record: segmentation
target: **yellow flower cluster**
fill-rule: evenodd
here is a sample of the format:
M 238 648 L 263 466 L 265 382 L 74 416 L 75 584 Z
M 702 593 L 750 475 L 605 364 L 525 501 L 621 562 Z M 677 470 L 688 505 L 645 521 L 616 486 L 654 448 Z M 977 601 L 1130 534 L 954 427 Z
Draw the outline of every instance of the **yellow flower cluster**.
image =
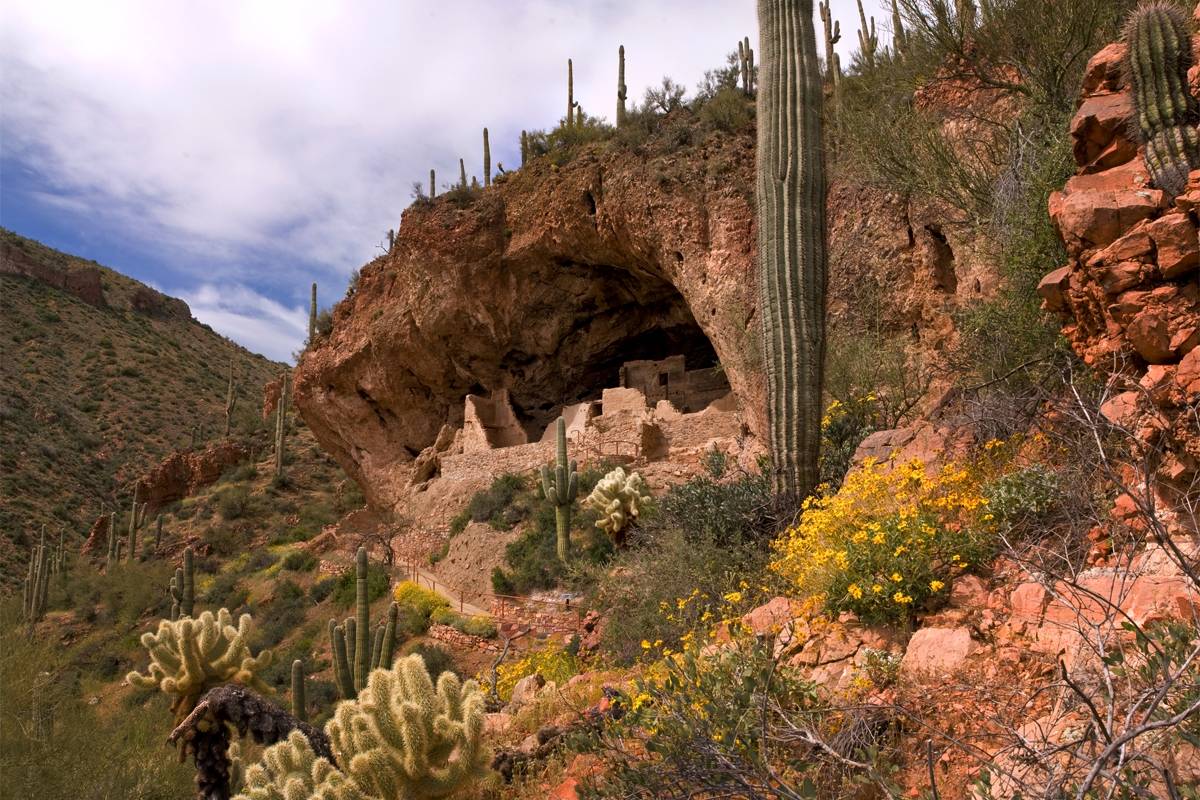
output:
M 511 699 L 513 688 L 521 679 L 533 674 L 539 674 L 547 681 L 554 681 L 561 685 L 582 670 L 582 665 L 577 656 L 563 647 L 554 645 L 529 653 L 517 660 L 501 664 L 498 670 L 498 694 L 505 701 Z M 490 675 L 480 675 L 480 681 L 490 685 Z
M 849 474 L 836 494 L 811 497 L 806 501 L 800 521 L 777 540 L 772 568 L 809 596 L 821 596 L 831 611 L 851 610 L 863 617 L 890 620 L 902 619 L 945 588 L 946 582 L 985 554 L 993 533 L 979 470 L 954 464 L 929 472 L 923 463 L 917 460 L 896 465 L 871 461 Z

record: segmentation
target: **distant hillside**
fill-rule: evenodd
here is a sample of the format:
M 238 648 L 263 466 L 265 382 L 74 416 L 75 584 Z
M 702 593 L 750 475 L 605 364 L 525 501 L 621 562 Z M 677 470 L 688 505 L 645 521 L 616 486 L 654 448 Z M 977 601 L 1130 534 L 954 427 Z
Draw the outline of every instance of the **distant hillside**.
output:
M 205 439 L 223 435 L 227 375 L 231 359 L 238 391 L 233 430 L 246 434 L 261 427 L 261 387 L 284 367 L 250 352 L 193 319 L 186 304 L 94 262 L 74 257 L 0 228 L 0 585 L 7 584 L 27 556 L 28 543 L 43 523 L 56 537 L 60 529 L 81 537 L 102 508 L 111 507 L 119 488 L 170 452 L 191 445 L 194 425 L 203 425 Z

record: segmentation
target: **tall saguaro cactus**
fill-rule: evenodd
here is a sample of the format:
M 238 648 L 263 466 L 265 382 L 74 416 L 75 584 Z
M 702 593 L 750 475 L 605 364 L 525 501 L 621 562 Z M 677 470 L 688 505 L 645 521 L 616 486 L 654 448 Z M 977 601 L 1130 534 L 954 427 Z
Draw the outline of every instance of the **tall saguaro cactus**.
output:
M 827 190 L 822 145 L 822 86 L 816 50 L 812 0 L 758 0 L 761 63 L 757 110 L 757 184 L 760 302 L 768 387 L 768 421 L 774 488 L 779 496 L 797 501 L 808 495 L 819 482 L 818 464 L 825 334 L 825 299 L 828 265 L 825 207 Z
M 435 169 L 431 168 L 429 175 L 429 196 L 432 201 L 436 196 Z
M 892 0 L 893 50 L 897 58 L 902 58 L 907 55 L 908 47 L 908 38 L 903 23 L 903 19 L 899 9 L 897 0 Z
M 187 547 L 183 554 L 183 567 L 176 568 L 174 576 L 170 582 L 170 595 L 172 599 L 171 618 L 172 622 L 182 617 L 192 617 L 194 612 L 194 559 L 192 547 Z
M 861 24 L 858 34 L 860 49 L 860 53 L 864 67 L 869 70 L 873 70 L 876 65 L 875 57 L 878 45 L 878 39 L 875 26 L 875 18 L 871 16 L 869 24 L 861 0 L 856 0 Z
M 526 130 L 521 131 L 520 146 L 521 166 L 524 167 L 529 156 L 528 143 L 528 134 Z
M 825 58 L 827 77 L 827 81 L 836 89 L 840 83 L 841 76 L 840 59 L 834 47 L 841 40 L 840 22 L 832 18 L 830 6 L 828 2 L 820 0 L 819 4 L 819 11 L 823 24 L 825 48 Z
M 1141 4 L 1133 13 L 1127 23 L 1125 37 L 1128 44 L 1127 68 L 1132 85 L 1139 138 L 1145 149 L 1145 159 L 1153 185 L 1173 195 L 1181 194 L 1186 186 L 1189 171 L 1200 166 L 1200 134 L 1196 128 L 1200 118 L 1200 108 L 1189 90 L 1187 76 L 1193 60 L 1188 24 L 1183 11 L 1172 3 L 1151 0 Z
M 317 320 L 318 313 L 317 312 L 318 305 L 317 298 L 317 283 L 312 281 L 310 294 L 309 325 L 308 335 L 310 345 L 314 342 L 316 334 Z
M 560 416 L 557 421 L 556 439 L 557 445 L 557 458 L 554 472 L 552 476 L 549 467 L 543 466 L 541 470 L 542 487 L 545 498 L 555 506 L 557 544 L 556 548 L 559 559 L 565 564 L 569 559 L 569 537 L 571 521 L 571 509 L 578 493 L 578 485 L 576 463 L 567 459 L 566 427 L 564 418 Z
M 619 45 L 619 62 L 617 88 L 616 124 L 618 128 L 623 126 L 625 122 L 626 110 L 627 88 L 625 81 L 625 49 L 623 45 Z
M 236 398 L 234 378 L 234 365 L 232 357 L 229 363 L 225 409 L 225 429 L 224 433 L 225 437 L 230 436 L 232 416 L 236 403 Z M 313 339 L 313 334 L 315 327 L 315 315 L 310 315 L 309 332 L 309 342 L 311 343 Z M 313 287 L 313 304 L 315 309 L 315 293 L 316 285 L 314 282 Z
M 368 575 L 368 561 L 366 549 L 360 547 L 356 554 L 356 595 L 355 614 L 339 626 L 333 618 L 328 622 L 335 682 L 343 699 L 353 700 L 366 685 L 371 672 L 377 668 L 390 668 L 395 654 L 395 631 L 398 620 L 398 606 L 394 602 L 390 605 L 386 622 L 378 625 L 372 635 L 369 614 Z
M 460 188 L 465 192 L 468 188 L 467 175 L 466 173 L 464 160 L 461 158 L 459 159 L 460 165 Z
M 305 676 L 303 670 L 303 660 L 295 659 L 292 664 L 291 671 L 291 697 L 292 713 L 295 718 L 303 722 L 308 722 L 305 683 Z
M 280 395 L 277 404 L 275 439 L 274 464 L 276 478 L 284 478 L 284 453 L 286 434 L 286 421 L 289 375 L 285 369 L 281 375 Z
M 484 186 L 487 187 L 491 185 L 491 158 L 488 127 L 483 127 L 483 157 L 484 179 Z
M 575 105 L 573 93 L 573 61 L 568 58 L 568 98 L 566 120 L 566 127 L 571 128 L 574 123 L 574 111 Z

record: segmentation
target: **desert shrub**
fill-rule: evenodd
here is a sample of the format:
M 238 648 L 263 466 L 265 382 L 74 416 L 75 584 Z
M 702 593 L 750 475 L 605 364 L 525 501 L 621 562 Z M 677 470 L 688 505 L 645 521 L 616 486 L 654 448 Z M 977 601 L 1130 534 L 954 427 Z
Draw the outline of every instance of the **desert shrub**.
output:
M 676 82 L 668 76 L 664 76 L 658 86 L 651 86 L 646 89 L 641 108 L 642 112 L 651 112 L 661 114 L 668 114 L 683 107 L 686 88 Z
M 471 516 L 468 510 L 464 510 L 451 519 L 449 526 L 451 536 L 457 535 L 463 532 L 471 520 Z
M 249 590 L 240 585 L 240 576 L 234 571 L 220 573 L 216 576 L 204 597 L 205 604 L 214 609 L 227 608 L 233 613 L 244 606 L 249 596 Z
M 227 470 L 222 475 L 220 479 L 222 483 L 242 483 L 253 479 L 258 476 L 257 465 L 251 461 L 233 467 Z
M 398 583 L 393 591 L 393 600 L 399 605 L 402 610 L 409 610 L 427 619 L 431 618 L 434 613 L 440 609 L 445 609 L 449 607 L 449 601 L 438 593 L 424 588 L 412 581 L 405 580 Z
M 264 570 L 274 565 L 277 561 L 277 556 L 268 550 L 263 550 L 259 549 L 252 552 L 247 562 L 245 568 L 247 572 L 255 572 Z
M 475 493 L 469 502 L 466 512 L 470 519 L 476 522 L 486 522 L 498 530 L 508 530 L 525 516 L 527 509 L 522 505 L 514 506 L 514 501 L 526 487 L 526 480 L 516 473 L 505 473 L 496 477 L 488 489 Z
M 459 672 L 455 666 L 452 655 L 445 649 L 437 645 L 421 642 L 408 649 L 406 655 L 416 654 L 421 656 L 425 663 L 426 669 L 435 682 L 441 674 L 448 671 L 457 675 Z
M 301 572 L 310 572 L 314 570 L 318 563 L 317 557 L 313 554 L 304 550 L 293 550 L 283 558 L 281 566 L 283 570 Z
M 366 503 L 365 496 L 361 488 L 355 481 L 348 479 L 339 484 L 338 491 L 336 496 L 335 507 L 338 512 L 343 514 L 363 507 Z
M 228 520 L 236 519 L 244 515 L 250 504 L 249 490 L 244 486 L 227 486 L 221 488 L 216 494 L 217 507 L 223 519 Z
M 554 681 L 560 686 L 583 670 L 583 665 L 578 656 L 560 645 L 549 645 L 541 649 L 530 652 L 519 659 L 501 664 L 498 668 L 497 692 L 504 701 L 511 700 L 513 688 L 520 680 L 534 674 L 540 674 L 547 682 Z
M 702 123 L 711 128 L 727 133 L 735 133 L 751 125 L 755 119 L 753 101 L 736 87 L 724 87 L 700 107 L 699 116 Z
M 151 709 L 115 704 L 101 713 L 79 695 L 80 672 L 70 664 L 72 655 L 57 638 L 43 639 L 27 637 L 8 609 L 0 618 L 0 712 L 0 771 L 4 776 L 4 797 L 67 797 L 89 800 L 118 797 L 170 800 L 194 792 L 192 767 L 162 756 L 163 720 L 169 718 L 166 697 L 157 691 L 138 697 Z
M 219 524 L 213 524 L 206 527 L 203 532 L 204 541 L 208 544 L 213 554 L 222 557 L 235 556 L 243 551 L 245 544 L 245 537 L 244 533 L 229 525 Z
M 283 580 L 276 585 L 273 596 L 270 601 L 260 613 L 256 614 L 256 618 L 262 620 L 257 627 L 259 648 L 273 647 L 303 625 L 310 603 L 302 589 L 291 580 Z
M 846 403 L 836 399 L 830 402 L 821 421 L 822 444 L 820 454 L 821 483 L 835 491 L 841 484 L 851 465 L 854 453 L 863 440 L 880 425 L 875 394 L 852 395 Z
M 164 615 L 170 610 L 166 589 L 174 569 L 163 562 L 140 562 L 131 564 L 123 561 L 112 565 L 106 575 L 101 575 L 85 564 L 72 566 L 69 580 L 58 584 L 52 580 L 49 601 L 50 608 L 67 606 L 76 608 L 87 621 L 135 623 L 146 616 Z
M 678 797 L 704 786 L 706 796 L 744 796 L 746 787 L 764 787 L 763 797 L 819 797 L 815 786 L 830 787 L 834 784 L 821 776 L 840 755 L 869 762 L 875 759 L 879 744 L 871 742 L 867 752 L 828 752 L 816 747 L 795 748 L 796 741 L 829 741 L 846 722 L 823 706 L 816 684 L 802 678 L 798 670 L 774 661 L 771 644 L 740 634 L 726 648 L 705 649 L 701 640 L 681 653 L 656 664 L 635 681 L 624 717 L 597 730 L 588 743 L 601 759 L 603 767 L 583 787 L 582 797 Z M 883 778 L 882 770 L 872 765 L 859 768 L 852 782 Z M 837 797 L 867 794 L 860 790 Z
M 831 614 L 848 609 L 866 620 L 903 623 L 918 609 L 936 605 L 948 595 L 948 584 L 958 574 L 988 557 L 995 547 L 995 524 L 982 491 L 978 474 L 954 464 L 930 474 L 919 460 L 889 467 L 869 460 L 861 469 L 849 474 L 838 493 L 807 499 L 800 521 L 778 539 L 772 568 L 806 596 L 821 597 Z
M 484 638 L 493 638 L 497 633 L 497 629 L 491 618 L 485 615 L 467 617 L 454 611 L 447 606 L 440 606 L 434 610 L 430 616 L 430 622 L 450 626 L 463 633 Z
M 1020 532 L 1050 512 L 1059 501 L 1061 494 L 1058 475 L 1040 463 L 1002 475 L 984 486 L 983 493 L 987 500 L 989 513 L 993 515 L 996 524 L 1003 530 Z
M 556 527 L 554 506 L 543 497 L 540 488 L 526 489 L 516 503 L 529 510 L 525 529 L 517 539 L 505 547 L 505 562 L 507 569 L 495 568 L 492 577 L 493 590 L 499 594 L 523 594 L 533 590 L 554 587 L 572 573 L 558 558 L 556 550 Z M 594 526 L 598 516 L 594 510 L 577 507 L 572 516 L 572 542 L 574 565 L 579 566 L 602 564 L 610 558 L 613 550 L 611 540 Z M 606 473 L 608 464 L 604 463 L 578 473 L 578 497 L 586 497 Z
M 348 607 L 356 602 L 357 583 L 357 574 L 355 569 L 351 568 L 346 570 L 336 578 L 336 583 L 331 594 L 334 604 L 343 608 Z M 375 562 L 369 562 L 367 573 L 367 592 L 368 602 L 371 603 L 388 593 L 390 578 L 384 566 Z
M 339 583 L 339 578 L 333 577 L 327 577 L 317 581 L 310 587 L 309 594 L 314 603 L 321 603 L 331 595 Z
M 630 538 L 630 546 L 597 574 L 590 590 L 592 606 L 603 612 L 606 620 L 601 643 L 606 654 L 620 663 L 630 663 L 643 655 L 642 642 L 662 642 L 662 646 L 677 649 L 682 639 L 702 620 L 710 620 L 726 594 L 741 591 L 750 581 L 758 585 L 768 561 L 770 534 L 777 528 L 771 508 L 769 487 L 763 474 L 740 474 L 736 479 L 719 483 L 707 477 L 696 478 L 669 490 L 659 501 L 656 513 L 647 516 Z

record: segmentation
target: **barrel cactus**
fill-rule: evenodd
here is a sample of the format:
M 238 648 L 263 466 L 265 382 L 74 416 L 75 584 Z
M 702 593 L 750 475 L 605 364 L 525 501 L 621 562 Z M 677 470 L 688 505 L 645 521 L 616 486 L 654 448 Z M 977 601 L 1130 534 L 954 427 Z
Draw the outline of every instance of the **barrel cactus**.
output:
M 584 506 L 595 510 L 601 515 L 595 525 L 607 533 L 612 540 L 619 545 L 623 544 L 623 535 L 628 524 L 638 517 L 642 509 L 650 500 L 650 495 L 640 474 L 636 472 L 626 473 L 623 467 L 617 467 L 602 478 L 596 485 L 592 492 L 583 502 Z
M 1136 130 L 1145 149 L 1145 160 L 1154 186 L 1174 195 L 1182 193 L 1186 186 L 1189 171 L 1200 166 L 1200 132 L 1196 129 L 1200 118 L 1200 105 L 1189 91 L 1188 73 L 1193 61 L 1190 33 L 1185 15 L 1179 5 L 1161 0 L 1152 0 L 1141 4 L 1130 17 L 1125 32 L 1128 48 L 1127 69 L 1136 112 Z
M 484 697 L 473 680 L 462 684 L 451 672 L 442 673 L 435 686 L 420 655 L 412 655 L 398 661 L 393 669 L 376 669 L 356 701 L 342 702 L 325 727 L 337 765 L 315 754 L 307 738 L 298 731 L 264 751 L 262 761 L 246 770 L 243 790 L 234 800 L 422 800 L 446 797 L 483 776 L 487 757 L 483 745 Z

